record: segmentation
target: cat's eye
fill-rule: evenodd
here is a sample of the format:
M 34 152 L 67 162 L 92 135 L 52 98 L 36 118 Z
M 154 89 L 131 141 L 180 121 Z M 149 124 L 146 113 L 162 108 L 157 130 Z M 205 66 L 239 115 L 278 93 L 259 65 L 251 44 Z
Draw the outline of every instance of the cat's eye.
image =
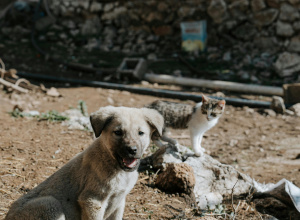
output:
M 139 132 L 138 134 L 141 136 L 144 135 L 144 132 L 140 131 Z
M 216 117 L 216 113 L 211 113 L 211 116 Z
M 121 136 L 123 135 L 123 132 L 120 130 L 117 130 L 113 132 L 116 134 L 114 135 Z

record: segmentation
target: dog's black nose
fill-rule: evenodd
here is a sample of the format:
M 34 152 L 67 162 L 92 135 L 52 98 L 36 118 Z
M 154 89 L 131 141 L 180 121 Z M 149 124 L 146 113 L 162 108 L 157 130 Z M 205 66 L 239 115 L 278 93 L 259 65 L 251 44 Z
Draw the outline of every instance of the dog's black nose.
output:
M 131 147 L 127 147 L 127 150 L 129 154 L 134 155 L 137 153 L 137 147 L 135 146 L 129 146 Z

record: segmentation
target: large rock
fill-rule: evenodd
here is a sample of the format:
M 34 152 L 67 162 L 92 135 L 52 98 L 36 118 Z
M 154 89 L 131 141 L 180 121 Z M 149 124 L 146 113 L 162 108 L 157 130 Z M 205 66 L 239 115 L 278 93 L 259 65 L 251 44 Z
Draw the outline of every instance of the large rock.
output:
M 253 20 L 256 25 L 261 26 L 266 26 L 271 24 L 277 18 L 278 14 L 278 10 L 273 8 L 271 8 L 266 10 L 253 14 Z
M 170 163 L 166 165 L 166 169 L 157 176 L 156 182 L 156 186 L 161 189 L 168 192 L 177 193 L 175 192 L 181 193 L 190 194 L 193 192 L 195 184 L 195 178 L 193 170 L 194 169 L 185 163 Z
M 280 54 L 277 60 L 274 65 L 274 67 L 278 75 L 282 77 L 287 77 L 292 75 L 296 72 L 299 72 L 300 70 L 300 56 L 294 53 L 284 52 L 281 54 Z
M 294 33 L 294 31 L 292 25 L 289 23 L 278 21 L 277 20 L 276 27 L 276 33 L 278 36 L 285 37 L 291 37 Z
M 227 9 L 226 4 L 224 0 L 212 0 L 209 5 L 207 9 L 207 13 L 211 16 L 215 23 L 222 23 L 225 19 L 227 16 Z
M 189 149 L 183 146 L 178 146 L 166 145 L 153 154 L 151 157 L 144 159 L 148 162 L 152 163 L 154 167 L 161 167 L 159 168 L 167 167 L 169 162 L 179 164 L 183 162 L 193 168 L 196 183 L 193 191 L 196 199 L 197 205 L 202 209 L 207 209 L 207 207 L 213 209 L 222 202 L 224 196 L 237 195 L 248 193 L 252 185 L 252 181 L 251 178 L 237 171 L 232 167 L 221 163 L 209 156 L 205 154 L 201 157 L 195 157 L 193 152 Z
M 300 15 L 297 8 L 292 6 L 291 5 L 287 3 L 283 3 L 282 5 L 281 3 L 280 10 L 280 17 L 279 15 L 280 20 L 286 21 L 290 21 L 291 22 L 299 18 L 300 16 Z
M 205 154 L 201 157 L 189 157 L 185 162 L 193 168 L 196 180 L 196 183 L 194 188 L 194 192 L 198 206 L 202 209 L 209 207 L 212 209 L 217 205 L 221 203 L 224 196 L 236 195 L 240 195 L 249 192 L 252 185 L 252 181 L 250 177 L 241 173 L 237 171 L 231 166 L 222 164 L 208 155 Z

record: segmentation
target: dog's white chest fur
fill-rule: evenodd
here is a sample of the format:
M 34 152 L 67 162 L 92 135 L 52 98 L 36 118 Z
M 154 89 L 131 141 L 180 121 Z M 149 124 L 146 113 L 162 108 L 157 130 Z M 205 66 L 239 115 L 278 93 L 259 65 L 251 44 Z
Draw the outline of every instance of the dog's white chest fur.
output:
M 121 201 L 125 200 L 126 195 L 131 191 L 135 184 L 138 178 L 138 174 L 137 171 L 129 172 L 127 172 L 123 171 L 119 173 L 107 183 L 107 188 L 100 189 L 103 191 L 107 190 L 107 192 L 109 192 L 106 196 L 106 200 L 102 201 L 101 206 L 98 208 L 102 208 L 105 210 L 103 215 L 105 219 L 112 215 L 112 214 L 119 206 L 121 202 Z

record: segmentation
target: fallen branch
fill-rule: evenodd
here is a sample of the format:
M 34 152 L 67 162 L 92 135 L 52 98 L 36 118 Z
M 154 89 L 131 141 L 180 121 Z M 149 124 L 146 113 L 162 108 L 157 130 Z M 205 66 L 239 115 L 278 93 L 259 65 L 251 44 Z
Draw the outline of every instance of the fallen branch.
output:
M 11 83 L 1 78 L 0 79 L 0 83 L 4 85 L 5 86 L 12 88 L 20 92 L 24 93 L 28 93 L 28 90 L 20 87 L 17 85 Z

